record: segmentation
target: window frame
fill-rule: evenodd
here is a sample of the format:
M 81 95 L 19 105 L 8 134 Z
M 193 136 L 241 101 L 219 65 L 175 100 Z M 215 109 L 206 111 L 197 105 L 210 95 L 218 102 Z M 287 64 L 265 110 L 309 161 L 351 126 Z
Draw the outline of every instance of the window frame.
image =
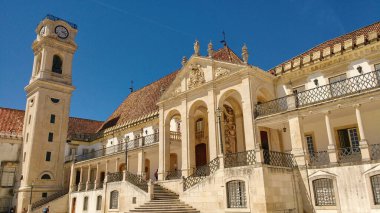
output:
M 48 142 L 53 142 L 54 140 L 54 133 L 53 132 L 49 132 L 48 135 Z
M 98 195 L 96 201 L 97 199 L 96 207 L 96 211 L 101 211 L 102 209 L 102 199 L 103 199 L 101 195 Z
M 109 208 L 110 209 L 114 210 L 118 210 L 119 208 L 119 191 L 115 190 L 114 190 L 110 192 Z M 116 207 L 112 205 L 114 204 L 113 201 L 113 197 L 115 194 L 113 193 L 116 193 L 117 197 L 117 200 Z
M 309 181 L 311 192 L 311 197 L 312 203 L 315 209 L 318 210 L 340 210 L 340 205 L 339 192 L 337 189 L 337 181 L 335 176 L 327 174 L 323 175 L 318 175 L 310 178 Z M 333 188 L 335 199 L 335 206 L 317 206 L 315 200 L 315 194 L 313 185 L 313 181 L 320 179 L 321 179 L 324 178 L 331 179 L 333 184 Z
M 85 196 L 83 200 L 83 211 L 88 211 L 88 200 L 89 200 L 88 196 Z
M 56 115 L 55 114 L 51 114 L 50 117 L 50 124 L 55 124 L 56 120 Z
M 231 180 L 227 182 L 226 181 L 226 186 L 227 204 L 227 208 L 230 209 L 246 209 L 247 207 L 247 197 L 246 182 L 242 180 Z M 233 199 L 235 200 L 239 200 L 239 202 L 235 202 L 236 204 L 237 205 L 233 205 Z M 234 187 L 237 187 L 234 192 L 229 191 Z M 235 185 L 237 186 L 232 186 Z M 239 191 L 238 189 L 239 187 Z
M 50 162 L 51 160 L 51 152 L 47 151 L 45 156 L 45 160 L 46 162 Z
M 378 168 L 374 171 L 372 171 L 365 174 L 365 183 L 368 195 L 368 197 L 370 204 L 370 208 L 373 209 L 380 209 L 380 202 L 379 204 L 375 204 L 375 200 L 374 196 L 373 191 L 371 180 L 371 177 L 378 175 L 380 175 L 380 169 Z

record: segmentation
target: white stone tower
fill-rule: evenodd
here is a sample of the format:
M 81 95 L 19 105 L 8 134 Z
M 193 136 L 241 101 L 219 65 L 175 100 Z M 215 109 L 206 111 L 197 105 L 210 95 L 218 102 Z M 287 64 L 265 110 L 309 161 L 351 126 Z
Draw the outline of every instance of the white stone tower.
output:
M 36 29 L 37 39 L 33 42 L 32 47 L 34 54 L 34 62 L 32 74 L 29 84 L 25 88 L 27 95 L 27 99 L 23 132 L 23 151 L 20 159 L 22 166 L 20 187 L 18 191 L 17 204 L 17 212 L 21 212 L 23 208 L 28 208 L 31 198 L 31 204 L 63 189 L 63 181 L 64 149 L 67 137 L 70 105 L 71 94 L 74 89 L 72 85 L 72 59 L 77 47 L 74 39 L 77 33 L 77 27 L 76 25 L 48 14 L 39 24 Z

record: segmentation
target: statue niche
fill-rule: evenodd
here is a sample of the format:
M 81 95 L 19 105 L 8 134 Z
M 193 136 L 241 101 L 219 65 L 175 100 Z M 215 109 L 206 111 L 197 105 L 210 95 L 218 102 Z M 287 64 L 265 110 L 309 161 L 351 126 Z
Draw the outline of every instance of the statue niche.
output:
M 231 107 L 227 105 L 223 105 L 224 109 L 224 126 L 225 146 L 225 153 L 227 154 L 232 153 L 236 153 L 237 149 L 236 132 L 236 124 L 234 111 Z

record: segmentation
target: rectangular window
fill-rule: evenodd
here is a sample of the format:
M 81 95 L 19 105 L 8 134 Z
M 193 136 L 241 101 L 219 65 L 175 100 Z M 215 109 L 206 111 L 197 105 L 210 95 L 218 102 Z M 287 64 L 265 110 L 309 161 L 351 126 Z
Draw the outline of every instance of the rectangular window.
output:
M 52 160 L 51 159 L 51 152 L 46 152 L 46 156 L 45 160 L 48 161 Z
M 53 114 L 51 114 L 50 119 L 50 123 L 54 124 L 55 123 L 55 119 L 57 117 Z
M 46 198 L 47 196 L 47 192 L 43 192 L 42 194 L 42 198 Z
M 53 142 L 53 140 L 54 134 L 51 132 L 49 132 L 48 139 L 49 142 Z
M 1 187 L 10 187 L 14 186 L 15 176 L 15 168 L 2 168 L 4 169 L 0 172 L 1 176 L 1 180 L 0 178 L 1 183 Z
M 359 139 L 357 131 L 357 128 L 349 128 L 345 129 L 339 129 L 338 132 L 338 136 L 340 148 L 346 148 L 359 147 Z
M 26 142 L 28 142 L 29 133 L 27 133 L 26 138 Z
M 380 203 L 380 175 L 375 175 L 371 177 L 370 177 L 372 189 L 373 194 L 374 202 L 375 205 L 379 205 Z
M 98 196 L 97 199 L 96 211 L 97 210 L 101 210 L 102 198 L 102 196 Z
M 333 180 L 325 178 L 321 178 L 313 181 L 313 185 L 315 201 L 315 205 L 318 206 L 334 206 L 336 205 L 334 188 L 333 184 Z
M 245 181 L 235 180 L 227 183 L 227 196 L 228 200 L 227 205 L 228 203 L 228 208 L 245 208 L 247 207 L 247 203 L 245 187 Z
M 23 157 L 23 162 L 25 162 L 26 154 L 26 152 L 24 152 Z
M 30 124 L 31 120 L 31 115 L 29 115 L 28 124 Z
M 307 144 L 308 151 L 310 155 L 313 155 L 314 154 L 314 150 L 313 139 L 312 135 L 306 135 L 305 137 Z
M 86 211 L 87 211 L 88 207 L 88 197 L 84 197 L 83 210 Z

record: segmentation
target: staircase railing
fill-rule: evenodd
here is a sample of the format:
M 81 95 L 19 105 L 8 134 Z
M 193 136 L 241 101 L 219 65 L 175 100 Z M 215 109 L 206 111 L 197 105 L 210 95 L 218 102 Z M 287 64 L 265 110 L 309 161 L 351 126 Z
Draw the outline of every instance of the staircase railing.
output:
M 148 192 L 148 183 L 141 175 L 137 175 L 127 171 L 124 172 L 126 172 L 125 176 L 125 180 L 134 185 L 138 187 L 143 190 L 143 191 Z
M 32 208 L 33 210 L 38 208 L 50 202 L 67 194 L 68 194 L 69 190 L 67 189 L 60 191 L 49 196 L 43 199 L 33 203 L 32 206 Z
M 121 172 L 117 172 L 113 173 L 108 173 L 107 182 L 115 182 L 122 181 L 123 177 L 123 173 Z
M 292 168 L 296 166 L 296 163 L 294 158 L 292 154 L 279 152 L 266 150 L 263 150 L 264 164 L 275 166 Z
M 182 170 L 171 170 L 173 171 L 168 171 L 166 174 L 166 178 L 164 179 L 168 180 L 181 179 L 182 175 Z
M 183 190 L 185 191 L 191 187 L 202 181 L 204 179 L 211 174 L 212 174 L 219 168 L 220 164 L 219 158 L 215 158 L 207 164 L 203 166 L 198 167 L 194 170 L 193 174 L 184 179 L 183 184 Z

